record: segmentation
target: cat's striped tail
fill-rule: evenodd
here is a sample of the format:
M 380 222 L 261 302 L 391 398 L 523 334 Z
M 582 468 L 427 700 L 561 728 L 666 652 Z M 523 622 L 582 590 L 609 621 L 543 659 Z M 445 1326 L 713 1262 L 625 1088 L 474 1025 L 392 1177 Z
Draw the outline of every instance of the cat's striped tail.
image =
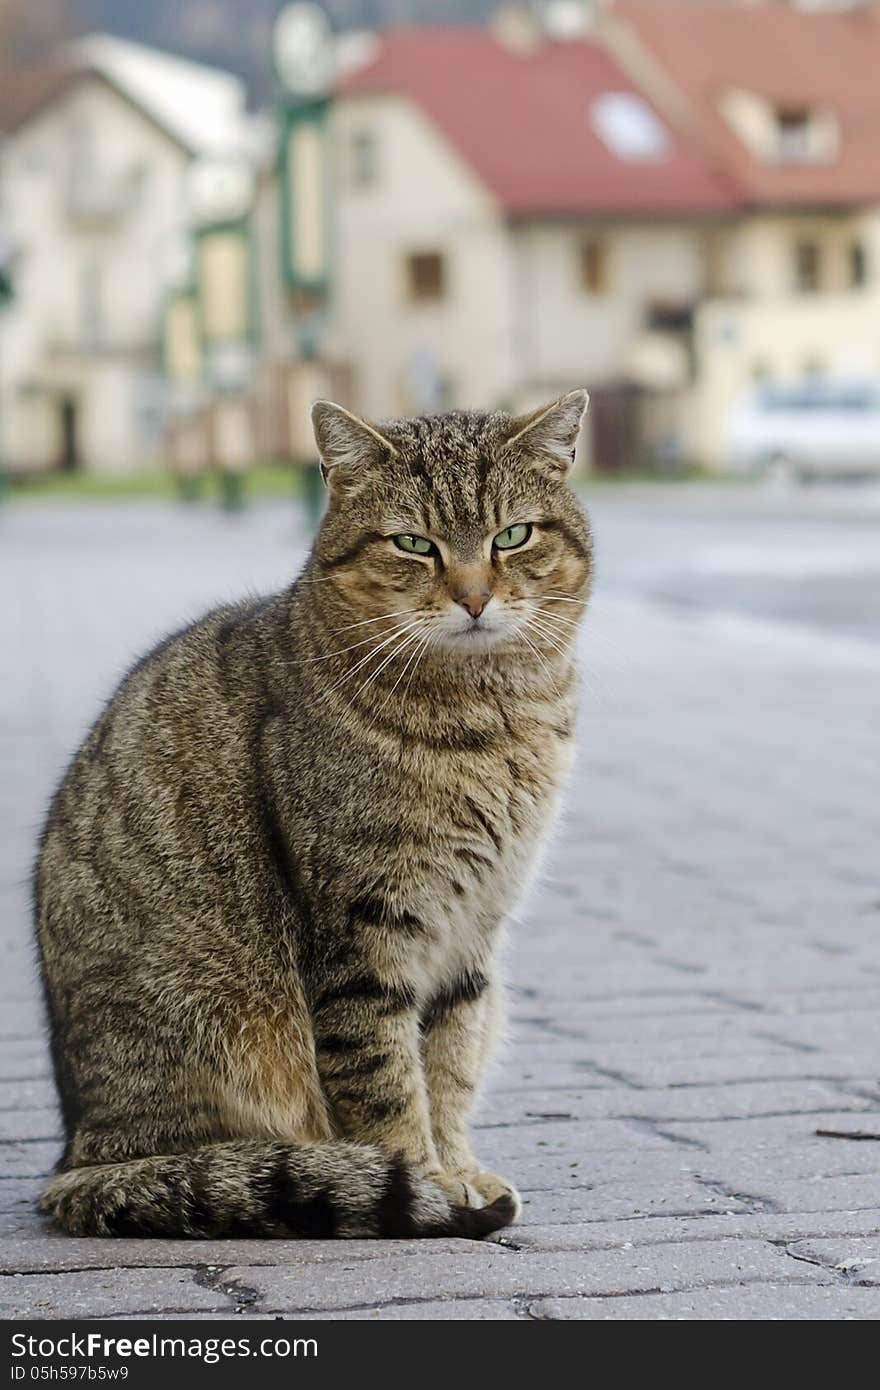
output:
M 436 1183 L 413 1174 L 406 1164 L 371 1146 L 341 1140 L 300 1147 L 274 1142 L 247 1141 L 213 1144 L 188 1152 L 139 1158 L 113 1164 L 60 1171 L 48 1182 L 39 1207 L 70 1235 L 91 1236 L 215 1238 L 230 1237 L 375 1237 L 394 1238 L 454 1236 L 480 1238 L 510 1223 L 516 1215 L 514 1199 L 504 1196 L 481 1208 L 455 1204 Z

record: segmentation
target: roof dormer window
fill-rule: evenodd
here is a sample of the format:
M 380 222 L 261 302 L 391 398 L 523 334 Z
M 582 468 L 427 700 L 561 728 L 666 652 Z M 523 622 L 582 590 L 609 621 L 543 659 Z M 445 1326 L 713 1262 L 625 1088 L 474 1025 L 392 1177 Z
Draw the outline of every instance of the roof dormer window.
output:
M 773 103 L 763 96 L 740 89 L 727 89 L 719 98 L 719 109 L 730 127 L 754 157 L 769 165 L 830 164 L 837 157 L 839 146 L 839 124 L 837 114 L 832 109 L 795 102 Z
M 837 156 L 839 148 L 839 125 L 836 113 L 828 108 L 789 105 L 776 107 L 776 162 L 795 164 L 828 164 L 833 162 Z
M 811 111 L 805 107 L 789 107 L 778 109 L 776 113 L 777 147 L 780 162 L 790 162 L 794 163 L 809 162 L 811 158 L 812 132 Z

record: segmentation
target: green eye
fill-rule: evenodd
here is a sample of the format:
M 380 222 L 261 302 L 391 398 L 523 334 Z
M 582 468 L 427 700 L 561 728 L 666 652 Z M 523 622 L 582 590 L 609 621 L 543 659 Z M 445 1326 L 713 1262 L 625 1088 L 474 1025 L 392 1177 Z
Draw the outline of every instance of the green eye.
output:
M 425 556 L 435 553 L 435 546 L 426 538 L 421 536 L 408 534 L 400 534 L 393 537 L 395 545 L 401 550 L 407 553 Z
M 503 550 L 509 550 L 522 546 L 530 536 L 532 532 L 532 526 L 528 524 L 517 524 L 507 528 L 496 535 L 493 544 L 496 549 Z

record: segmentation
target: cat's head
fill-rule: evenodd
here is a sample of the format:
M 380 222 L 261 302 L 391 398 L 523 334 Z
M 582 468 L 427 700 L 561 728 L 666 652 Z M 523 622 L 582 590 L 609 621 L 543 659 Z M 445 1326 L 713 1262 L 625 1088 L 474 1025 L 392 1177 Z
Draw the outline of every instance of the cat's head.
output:
M 578 389 L 525 416 L 461 412 L 372 424 L 325 400 L 313 405 L 312 419 L 330 501 L 315 547 L 319 565 L 359 618 L 370 620 L 386 613 L 399 627 L 430 636 L 432 647 L 473 654 L 516 640 L 545 647 L 552 633 L 563 647 L 587 592 L 590 575 L 590 543 L 587 522 L 567 482 L 588 395 Z M 552 628 L 545 615 L 552 611 L 561 618 Z

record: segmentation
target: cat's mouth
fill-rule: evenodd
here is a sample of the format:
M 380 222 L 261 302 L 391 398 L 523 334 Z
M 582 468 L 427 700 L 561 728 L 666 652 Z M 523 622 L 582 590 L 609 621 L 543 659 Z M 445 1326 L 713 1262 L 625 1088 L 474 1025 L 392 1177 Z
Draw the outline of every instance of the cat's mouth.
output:
M 508 623 L 499 620 L 497 615 L 491 618 L 484 614 L 477 617 L 468 618 L 466 622 L 451 628 L 447 626 L 442 637 L 442 645 L 448 649 L 471 654 L 494 647 L 514 635 Z

